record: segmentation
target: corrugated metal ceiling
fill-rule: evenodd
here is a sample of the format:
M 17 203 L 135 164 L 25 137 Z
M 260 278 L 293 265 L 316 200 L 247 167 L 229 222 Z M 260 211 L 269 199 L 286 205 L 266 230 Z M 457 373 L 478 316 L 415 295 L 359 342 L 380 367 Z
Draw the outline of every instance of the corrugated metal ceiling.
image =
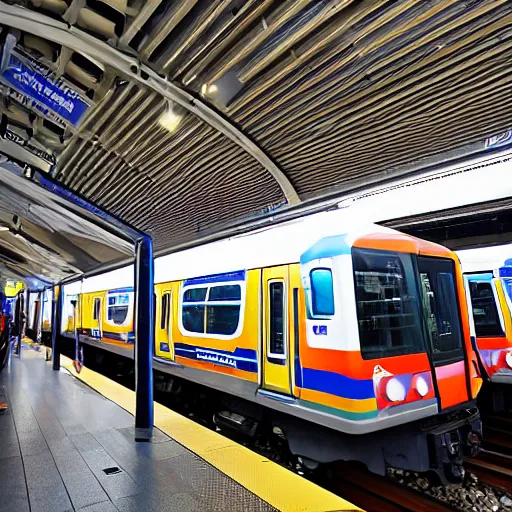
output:
M 2 35 L 5 49 L 9 31 L 14 25 L 15 51 L 26 51 L 92 103 L 82 121 L 74 126 L 22 106 L 5 86 L 3 90 L 3 125 L 56 157 L 53 174 L 57 180 L 153 236 L 158 251 L 198 239 L 230 222 L 254 217 L 299 201 L 310 200 L 336 193 L 353 185 L 395 175 L 407 164 L 480 141 L 508 129 L 512 112 L 511 92 L 512 8 L 508 0 L 455 1 L 451 0 L 285 0 L 186 0 L 169 2 L 154 0 L 34 0 L 16 2 L 36 13 L 29 21 L 5 23 Z M 168 131 L 158 123 L 167 108 L 180 117 L 178 128 Z M 108 48 L 116 48 L 137 77 L 107 59 Z M 191 95 L 171 100 L 165 85 Z M 61 35 L 65 30 L 84 43 L 79 49 Z M 4 13 L 19 14 L 26 11 L 0 3 Z M 104 41 L 89 50 L 86 43 L 92 39 Z M 46 33 L 35 22 L 49 23 Z

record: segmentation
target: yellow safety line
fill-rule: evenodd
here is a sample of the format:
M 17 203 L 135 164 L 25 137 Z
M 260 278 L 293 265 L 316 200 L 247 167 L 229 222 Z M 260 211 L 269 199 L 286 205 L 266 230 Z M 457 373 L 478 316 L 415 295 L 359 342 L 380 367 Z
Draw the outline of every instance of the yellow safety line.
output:
M 193 452 L 272 506 L 283 512 L 322 512 L 361 511 L 358 507 L 241 445 L 155 402 L 154 407 L 154 425 L 186 448 Z M 119 384 L 85 367 L 77 374 L 71 360 L 61 354 L 61 366 L 65 368 L 73 375 L 101 394 L 132 414 L 135 414 L 135 393 Z

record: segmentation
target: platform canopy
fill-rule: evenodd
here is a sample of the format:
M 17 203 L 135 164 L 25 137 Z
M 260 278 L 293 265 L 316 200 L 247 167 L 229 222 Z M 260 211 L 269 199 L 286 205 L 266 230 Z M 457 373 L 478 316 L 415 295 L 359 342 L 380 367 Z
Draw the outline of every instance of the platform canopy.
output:
M 444 153 L 463 155 L 467 148 L 487 149 L 510 142 L 512 50 L 512 4 L 507 0 L 109 0 L 0 0 L 1 96 L 0 152 L 22 166 L 28 163 L 33 170 L 153 237 L 157 254 L 206 240 L 233 226 L 268 217 L 363 186 L 401 176 Z
M 68 278 L 90 272 L 103 265 L 133 257 L 133 242 L 108 222 L 97 217 L 94 213 L 75 204 L 65 197 L 55 194 L 54 187 L 42 179 L 27 179 L 21 168 L 0 156 L 0 285 L 4 287 L 7 280 L 23 280 L 31 289 L 40 289 Z

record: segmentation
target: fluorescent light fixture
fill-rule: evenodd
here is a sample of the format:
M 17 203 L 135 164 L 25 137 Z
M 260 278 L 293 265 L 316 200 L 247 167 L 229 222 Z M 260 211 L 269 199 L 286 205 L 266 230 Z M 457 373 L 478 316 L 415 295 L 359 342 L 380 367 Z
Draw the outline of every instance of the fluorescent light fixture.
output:
M 182 117 L 176 110 L 172 103 L 168 103 L 166 111 L 159 117 L 158 121 L 159 125 L 171 133 L 176 130 L 182 118 Z
M 215 83 L 210 85 L 206 83 L 204 83 L 201 88 L 201 93 L 203 96 L 212 95 L 218 92 L 218 87 Z

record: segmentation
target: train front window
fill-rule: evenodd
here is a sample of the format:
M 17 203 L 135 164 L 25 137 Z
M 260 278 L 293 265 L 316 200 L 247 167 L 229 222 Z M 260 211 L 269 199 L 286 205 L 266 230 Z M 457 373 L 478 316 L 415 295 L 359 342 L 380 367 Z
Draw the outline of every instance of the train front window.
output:
M 418 267 L 420 274 L 420 285 L 422 292 L 422 301 L 424 318 L 432 346 L 434 360 L 444 360 L 463 357 L 461 327 L 455 280 L 455 265 L 454 260 L 428 257 L 418 257 Z
M 469 285 L 476 337 L 503 336 L 504 334 L 500 320 L 495 297 L 491 282 L 487 281 L 469 280 Z
M 510 300 L 512 301 L 512 278 L 503 278 L 502 280 L 504 289 Z
M 362 359 L 371 359 L 424 352 L 423 334 L 420 327 L 419 302 L 413 264 L 411 255 L 388 251 L 353 248 L 352 253 L 357 311 Z

